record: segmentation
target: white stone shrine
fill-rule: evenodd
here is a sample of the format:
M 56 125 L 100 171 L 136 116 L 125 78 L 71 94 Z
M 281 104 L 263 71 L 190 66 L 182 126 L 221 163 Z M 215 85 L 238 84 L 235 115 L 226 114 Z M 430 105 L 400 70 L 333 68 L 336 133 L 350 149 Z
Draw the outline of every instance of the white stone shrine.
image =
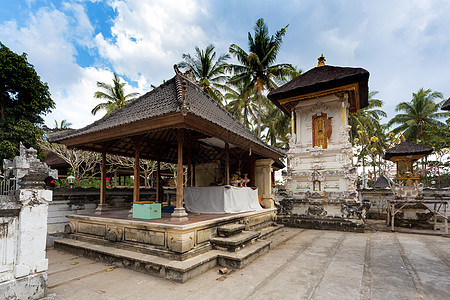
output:
M 358 175 L 352 161 L 353 155 L 350 133 L 349 114 L 367 106 L 368 100 L 368 80 L 369 74 L 365 69 L 343 67 L 325 66 L 325 58 L 321 56 L 317 67 L 312 69 L 269 94 L 269 98 L 281 109 L 292 118 L 292 133 L 290 137 L 288 156 L 288 168 L 284 175 L 286 187 L 291 197 L 285 199 L 283 209 L 280 218 L 284 223 L 299 227 L 333 229 L 337 226 L 347 230 L 355 230 L 360 231 L 360 227 L 363 223 L 364 209 L 359 200 L 356 186 Z

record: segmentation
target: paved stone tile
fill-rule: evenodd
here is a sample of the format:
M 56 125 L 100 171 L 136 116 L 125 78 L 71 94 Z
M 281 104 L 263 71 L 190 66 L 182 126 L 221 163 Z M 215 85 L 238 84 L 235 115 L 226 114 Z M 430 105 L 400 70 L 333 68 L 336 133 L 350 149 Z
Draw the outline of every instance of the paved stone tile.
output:
M 183 284 L 120 268 L 107 272 L 104 264 L 98 263 L 66 253 L 53 250 L 48 251 L 49 265 L 49 284 L 54 287 L 49 289 L 47 299 L 215 299 L 387 299 L 450 299 L 450 239 L 436 236 L 427 236 L 385 232 L 369 233 L 350 233 L 284 228 L 282 232 L 271 238 L 276 247 L 269 252 L 241 270 L 233 270 L 228 274 L 223 276 L 218 273 L 217 267 Z M 70 265 L 74 261 L 78 261 L 79 265 Z

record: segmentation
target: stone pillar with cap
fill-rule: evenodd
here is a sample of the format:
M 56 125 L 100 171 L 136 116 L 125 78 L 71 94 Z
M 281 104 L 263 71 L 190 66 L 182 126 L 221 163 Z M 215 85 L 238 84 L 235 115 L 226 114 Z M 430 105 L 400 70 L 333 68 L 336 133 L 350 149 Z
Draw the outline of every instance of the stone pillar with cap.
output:
M 14 255 L 14 260 L 2 270 L 0 281 L 0 298 L 10 299 L 36 299 L 44 296 L 47 283 L 47 277 L 48 261 L 45 254 L 47 233 L 47 226 L 48 206 L 52 199 L 52 190 L 45 190 L 45 179 L 49 177 L 58 178 L 57 171 L 51 169 L 37 158 L 37 151 L 32 148 L 26 149 L 21 143 L 20 148 L 20 156 L 16 156 L 12 162 L 5 160 L 7 178 L 15 178 L 17 182 L 16 189 L 9 192 L 8 201 L 11 205 L 16 203 L 17 211 L 9 217 L 10 221 L 16 224 L 11 230 L 5 233 L 6 237 L 0 235 L 0 242 L 3 246 L 0 255 L 0 260 L 3 261 L 5 252 Z M 8 241 L 8 236 L 14 236 L 15 242 L 9 245 L 3 243 L 4 237 Z M 1 278 L 6 277 L 10 279 L 2 282 Z
M 272 198 L 272 188 L 271 179 L 272 165 L 275 161 L 271 159 L 260 159 L 256 161 L 255 167 L 256 169 L 256 186 L 258 189 L 259 195 L 261 198 L 261 202 L 264 208 L 275 208 L 274 202 Z

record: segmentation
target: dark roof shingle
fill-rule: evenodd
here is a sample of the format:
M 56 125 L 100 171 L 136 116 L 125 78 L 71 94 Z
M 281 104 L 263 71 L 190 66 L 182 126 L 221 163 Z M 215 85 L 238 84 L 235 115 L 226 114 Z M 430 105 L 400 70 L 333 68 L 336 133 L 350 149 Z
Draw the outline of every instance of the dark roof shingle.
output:
M 85 127 L 71 132 L 62 136 L 55 135 L 49 136 L 49 140 L 53 142 L 58 142 L 81 135 L 85 135 L 134 122 L 180 111 L 183 101 L 183 94 L 182 87 L 184 81 L 186 84 L 186 103 L 188 108 L 188 112 L 217 125 L 265 148 L 284 156 L 284 152 L 279 149 L 266 144 L 259 139 L 241 123 L 215 101 L 202 91 L 198 85 L 190 81 L 187 77 L 178 74 L 160 86 L 149 92 L 123 107 Z
M 432 153 L 433 149 L 430 147 L 424 145 L 418 144 L 408 141 L 402 141 L 402 142 L 394 147 L 389 149 L 385 152 L 384 159 L 388 160 L 392 158 L 392 157 L 410 155 L 427 155 Z
M 334 88 L 354 83 L 359 83 L 360 104 L 360 108 L 365 108 L 368 104 L 368 95 L 367 97 L 369 72 L 363 68 L 341 67 L 324 65 L 326 66 L 317 67 L 313 68 L 275 90 L 271 91 L 268 95 L 269 100 L 276 101 L 280 99 L 307 94 Z
M 447 100 L 444 104 L 443 104 L 441 109 L 444 110 L 449 110 L 450 112 L 450 98 L 448 99 Z

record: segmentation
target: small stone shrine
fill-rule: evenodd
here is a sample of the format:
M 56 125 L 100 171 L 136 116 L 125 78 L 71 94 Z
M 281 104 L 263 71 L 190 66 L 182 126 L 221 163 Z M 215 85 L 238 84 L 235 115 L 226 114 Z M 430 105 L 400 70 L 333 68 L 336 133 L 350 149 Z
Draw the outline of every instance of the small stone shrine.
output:
M 446 200 L 440 199 L 435 199 L 429 200 L 424 198 L 423 190 L 424 184 L 420 182 L 419 177 L 414 167 L 414 163 L 433 152 L 433 148 L 404 140 L 401 143 L 389 149 L 385 152 L 384 159 L 389 160 L 395 163 L 397 171 L 394 180 L 391 184 L 391 190 L 393 194 L 393 199 L 388 201 L 388 209 L 387 207 L 388 216 L 387 223 L 391 225 L 391 230 L 394 231 L 394 225 L 411 227 L 432 228 L 436 230 L 436 226 L 437 216 L 439 215 L 445 219 L 446 234 L 448 230 L 446 211 Z M 444 212 L 443 215 L 440 211 L 441 207 Z
M 368 84 L 369 72 L 361 68 L 339 67 L 325 65 L 325 58 L 321 55 L 317 66 L 270 93 L 267 97 L 284 112 L 292 118 L 292 133 L 290 138 L 288 156 L 288 168 L 284 175 L 289 196 L 281 201 L 279 217 L 282 223 L 297 227 L 362 231 L 365 211 L 356 191 L 357 171 L 352 162 L 353 154 L 350 136 L 349 114 L 368 105 Z

